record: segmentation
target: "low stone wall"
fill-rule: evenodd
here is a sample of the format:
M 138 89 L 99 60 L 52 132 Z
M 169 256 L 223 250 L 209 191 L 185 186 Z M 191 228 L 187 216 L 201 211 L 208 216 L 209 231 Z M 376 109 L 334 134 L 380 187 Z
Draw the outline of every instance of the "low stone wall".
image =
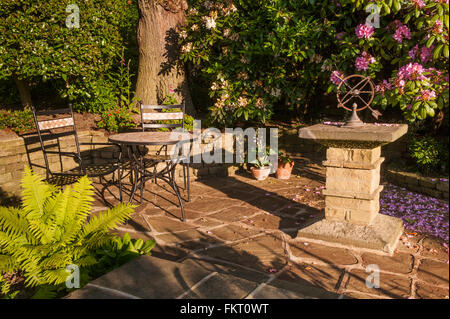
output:
M 24 169 L 28 164 L 34 171 L 44 177 L 46 173 L 45 163 L 41 148 L 40 143 L 36 134 L 20 137 L 14 137 L 0 141 L 0 197 L 15 195 L 20 194 L 20 182 Z M 233 176 L 238 170 L 244 170 L 244 164 L 218 164 L 192 163 L 190 166 L 190 175 L 193 180 L 211 177 Z M 84 163 L 91 163 L 102 164 L 115 161 L 119 155 L 119 151 L 115 146 L 80 145 L 80 150 Z M 72 152 L 76 149 L 73 135 L 45 142 L 48 150 L 64 152 Z M 68 170 L 77 166 L 77 163 L 70 157 L 64 157 L 54 154 L 48 155 L 49 165 L 51 170 L 57 172 L 63 170 Z M 78 134 L 80 144 L 87 143 L 108 143 L 108 138 L 104 133 L 96 131 L 80 131 Z M 214 147 L 221 149 L 223 156 L 228 152 L 234 154 L 234 150 L 227 146 L 225 142 L 227 135 L 223 135 L 221 143 L 211 140 L 205 140 L 200 146 L 200 152 L 205 153 L 211 152 Z M 177 166 L 176 179 L 181 179 L 183 176 L 182 166 Z M 149 152 L 155 152 L 160 149 L 160 146 L 147 147 Z M 192 152 L 191 156 L 197 155 Z
M 437 198 L 448 200 L 449 198 L 449 184 L 448 179 L 444 180 L 443 179 L 435 178 L 423 177 L 413 173 L 405 172 L 387 168 L 385 171 L 385 178 L 390 182 L 398 186 L 403 187 L 415 192 L 425 194 Z
M 20 181 L 25 166 L 30 165 L 34 171 L 45 177 L 45 165 L 40 145 L 36 134 L 0 140 L 0 194 L 18 195 L 20 191 Z M 287 152 L 294 156 L 312 157 L 320 161 L 326 159 L 326 148 L 319 144 L 311 141 L 298 138 L 298 129 L 285 129 L 279 128 L 279 149 Z M 242 164 L 212 164 L 199 163 L 191 165 L 191 176 L 194 180 L 203 178 L 231 176 L 237 172 L 246 170 L 246 166 Z M 83 160 L 98 163 L 109 162 L 118 157 L 118 151 L 112 147 L 104 147 L 80 146 Z M 382 156 L 386 158 L 386 163 L 406 156 L 407 150 L 407 139 L 403 138 L 398 141 L 382 148 Z M 98 131 L 82 131 L 78 133 L 80 143 L 108 143 L 108 137 L 103 133 Z M 62 164 L 64 169 L 70 169 L 77 164 L 70 158 L 61 158 L 55 155 L 49 157 L 51 169 L 58 171 Z M 75 146 L 73 136 L 61 137 L 54 146 L 54 150 L 67 151 L 73 151 Z M 201 152 L 209 152 L 213 148 L 209 140 L 201 144 Z M 221 146 L 223 153 L 230 152 L 234 153 L 234 149 L 226 149 L 225 139 L 228 137 L 224 134 Z M 431 194 L 432 189 L 444 197 L 444 192 L 436 188 L 431 188 L 427 194 Z M 183 177 L 181 167 L 178 167 L 177 178 Z M 390 179 L 394 183 L 399 184 L 400 177 L 396 180 Z M 156 151 L 159 147 L 154 147 L 149 151 Z M 420 187 L 415 187 L 414 191 L 421 191 Z M 420 186 L 418 181 L 416 186 Z

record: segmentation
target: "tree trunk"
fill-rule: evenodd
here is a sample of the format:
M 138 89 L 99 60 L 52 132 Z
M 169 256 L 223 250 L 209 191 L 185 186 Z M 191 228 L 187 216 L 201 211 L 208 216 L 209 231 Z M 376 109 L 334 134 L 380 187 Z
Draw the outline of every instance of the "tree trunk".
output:
M 159 0 L 139 0 L 139 5 L 140 17 L 137 36 L 139 48 L 139 63 L 136 93 L 136 97 L 144 102 L 144 104 L 161 104 L 172 90 L 180 103 L 184 97 L 187 113 L 194 115 L 195 112 L 185 74 L 184 64 L 179 58 L 180 49 L 178 43 L 179 28 L 185 23 L 185 11 L 187 8 L 187 4 L 185 0 L 171 0 L 167 1 Z
M 18 90 L 21 101 L 23 107 L 31 107 L 32 103 L 31 95 L 29 85 L 27 81 L 25 80 L 21 80 L 16 77 L 14 77 L 15 82 Z

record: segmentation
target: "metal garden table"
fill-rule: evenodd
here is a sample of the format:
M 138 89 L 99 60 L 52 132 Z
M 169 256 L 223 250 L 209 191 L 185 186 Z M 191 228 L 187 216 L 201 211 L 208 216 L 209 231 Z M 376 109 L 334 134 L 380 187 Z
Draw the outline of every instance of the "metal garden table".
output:
M 175 174 L 176 166 L 186 158 L 178 154 L 169 156 L 164 159 L 165 167 L 159 171 L 156 168 L 157 163 L 162 161 L 160 159 L 153 162 L 151 158 L 145 159 L 145 153 L 141 150 L 146 146 L 169 146 L 178 144 L 191 143 L 193 140 L 193 134 L 186 132 L 134 132 L 117 134 L 109 137 L 109 141 L 120 145 L 126 148 L 130 163 L 130 167 L 132 175 L 132 190 L 129 201 L 131 203 L 139 186 L 141 193 L 141 203 L 142 201 L 142 196 L 146 181 L 151 179 L 155 180 L 159 179 L 167 183 L 173 190 L 177 196 L 181 210 L 182 217 L 182 221 L 185 221 L 185 216 L 183 204 L 179 188 L 175 181 Z M 149 167 L 153 167 L 153 173 L 148 170 Z

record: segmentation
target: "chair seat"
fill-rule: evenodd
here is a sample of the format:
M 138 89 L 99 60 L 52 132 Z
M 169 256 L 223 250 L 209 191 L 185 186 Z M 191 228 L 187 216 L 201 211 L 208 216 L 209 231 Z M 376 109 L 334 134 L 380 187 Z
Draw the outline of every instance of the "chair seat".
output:
M 74 168 L 70 170 L 58 173 L 54 173 L 53 175 L 62 176 L 82 176 L 86 175 L 89 177 L 95 177 L 107 175 L 112 173 L 118 169 L 118 164 L 116 163 L 112 163 L 108 164 L 85 164 L 85 174 L 83 171 L 80 166 Z

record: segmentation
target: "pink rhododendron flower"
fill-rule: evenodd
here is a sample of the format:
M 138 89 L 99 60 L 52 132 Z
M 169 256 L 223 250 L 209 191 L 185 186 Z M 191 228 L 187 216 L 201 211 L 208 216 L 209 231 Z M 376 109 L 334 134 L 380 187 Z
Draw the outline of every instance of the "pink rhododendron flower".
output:
M 443 32 L 443 25 L 442 20 L 441 22 L 438 18 L 438 21 L 437 19 L 433 28 L 433 33 L 435 34 L 439 34 Z
M 365 50 L 360 57 L 356 58 L 355 65 L 355 66 L 359 71 L 368 69 L 369 65 L 376 62 L 376 59 L 368 53 Z
M 436 93 L 432 90 L 430 90 L 426 89 L 428 90 L 423 90 L 421 93 L 420 100 L 424 101 L 428 101 L 436 98 Z
M 417 54 L 419 51 L 419 46 L 417 43 L 408 53 L 409 57 L 413 60 L 416 58 Z
M 431 62 L 433 58 L 432 51 L 433 53 L 434 46 L 432 46 L 429 48 L 428 48 L 425 46 L 421 48 L 420 55 L 420 59 L 422 63 L 424 63 Z
M 397 75 L 399 79 L 412 80 L 423 80 L 427 78 L 423 75 L 423 74 L 425 70 L 424 69 L 422 65 L 418 63 L 410 63 L 400 68 Z
M 409 39 L 411 39 L 411 33 L 409 29 L 406 25 L 402 25 L 398 27 L 393 36 L 393 37 L 397 42 L 402 43 L 402 42 L 404 38 Z
M 376 91 L 380 93 L 384 96 L 385 91 L 388 90 L 390 90 L 394 87 L 386 80 L 382 80 L 384 81 L 377 85 L 376 86 Z
M 331 74 L 330 79 L 330 81 L 336 85 L 339 85 L 345 77 L 341 72 L 337 71 L 333 71 Z
M 412 1 L 416 7 L 423 8 L 425 5 L 424 1 L 422 0 L 412 0 Z
M 369 62 L 363 57 L 357 57 L 355 62 L 355 66 L 358 70 L 359 71 L 363 70 L 367 70 L 369 66 Z
M 406 82 L 402 79 L 398 78 L 394 80 L 394 84 L 397 89 L 399 90 L 399 94 L 403 94 L 404 92 L 404 88 L 406 84 Z
M 362 54 L 362 58 L 363 57 L 367 60 L 369 64 L 372 64 L 376 62 L 376 59 L 368 53 L 365 50 Z
M 360 24 L 356 27 L 355 32 L 356 34 L 359 39 L 365 38 L 367 39 L 371 37 L 373 35 L 374 31 L 374 27 L 366 24 Z

